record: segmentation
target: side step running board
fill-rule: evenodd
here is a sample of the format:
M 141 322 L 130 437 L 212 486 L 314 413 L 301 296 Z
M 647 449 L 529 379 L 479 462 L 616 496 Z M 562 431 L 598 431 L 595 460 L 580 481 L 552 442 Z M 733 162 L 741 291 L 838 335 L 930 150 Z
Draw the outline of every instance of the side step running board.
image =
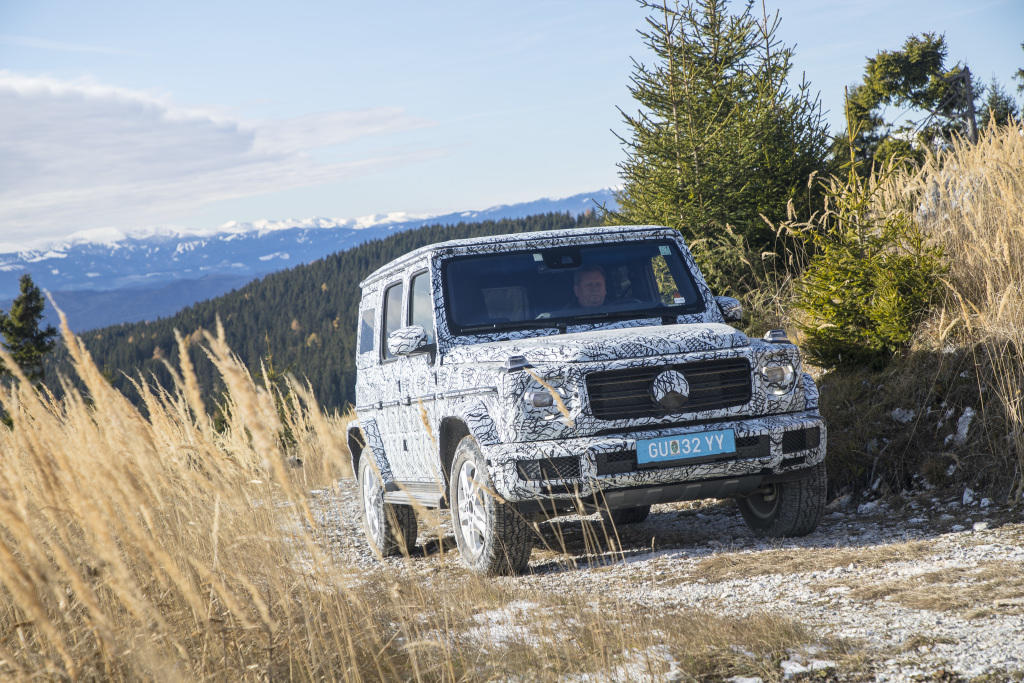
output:
M 414 504 L 428 508 L 441 508 L 445 503 L 445 497 L 438 483 L 422 482 L 397 482 L 390 482 L 386 485 L 383 497 L 385 503 L 391 504 L 410 505 Z

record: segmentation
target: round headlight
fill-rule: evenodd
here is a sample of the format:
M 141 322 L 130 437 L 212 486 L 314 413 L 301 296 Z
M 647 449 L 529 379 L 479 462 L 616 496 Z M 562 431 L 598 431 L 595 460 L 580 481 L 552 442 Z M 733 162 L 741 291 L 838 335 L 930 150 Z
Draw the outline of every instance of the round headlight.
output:
M 760 373 L 767 386 L 770 393 L 774 395 L 782 395 L 790 391 L 793 387 L 796 373 L 792 364 L 787 363 L 776 363 L 760 367 Z

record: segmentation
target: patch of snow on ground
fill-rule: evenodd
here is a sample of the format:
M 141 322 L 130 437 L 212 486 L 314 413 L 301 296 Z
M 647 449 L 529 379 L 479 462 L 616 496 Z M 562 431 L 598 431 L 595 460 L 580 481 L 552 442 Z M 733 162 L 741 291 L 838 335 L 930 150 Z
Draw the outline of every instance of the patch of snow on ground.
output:
M 566 679 L 583 683 L 614 681 L 645 681 L 649 680 L 670 681 L 678 681 L 688 678 L 680 668 L 678 662 L 665 645 L 657 645 L 644 650 L 628 650 L 622 654 L 623 662 L 611 670 L 570 677 Z M 667 665 L 668 671 L 662 671 Z
M 532 638 L 530 627 L 535 616 L 542 608 L 535 603 L 524 601 L 515 601 L 502 608 L 478 613 L 471 618 L 480 625 L 467 631 L 463 635 L 478 642 L 481 648 L 486 652 L 492 646 L 499 648 L 510 642 L 526 640 Z

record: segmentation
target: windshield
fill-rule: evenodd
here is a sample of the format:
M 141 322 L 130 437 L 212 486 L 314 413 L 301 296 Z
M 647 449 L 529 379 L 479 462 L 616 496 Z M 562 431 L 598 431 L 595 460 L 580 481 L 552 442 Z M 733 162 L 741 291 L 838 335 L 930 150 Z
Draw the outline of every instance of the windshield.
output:
M 669 240 L 639 242 L 581 245 L 495 254 L 472 255 L 453 258 L 443 267 L 449 328 L 455 335 L 506 329 L 524 329 L 643 317 L 670 317 L 703 311 L 704 303 L 675 243 Z

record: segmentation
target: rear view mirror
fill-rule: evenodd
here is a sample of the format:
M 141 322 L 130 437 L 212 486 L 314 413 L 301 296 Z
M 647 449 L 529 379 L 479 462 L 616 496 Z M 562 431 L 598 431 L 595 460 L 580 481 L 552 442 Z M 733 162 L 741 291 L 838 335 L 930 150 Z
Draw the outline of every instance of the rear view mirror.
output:
M 389 335 L 387 341 L 389 353 L 394 356 L 401 356 L 410 354 L 425 348 L 427 345 L 427 334 L 424 328 L 419 325 L 410 325 L 396 330 Z
M 720 296 L 716 296 L 715 298 L 718 305 L 726 322 L 738 322 L 742 319 L 743 311 L 741 303 L 736 299 L 732 297 Z

